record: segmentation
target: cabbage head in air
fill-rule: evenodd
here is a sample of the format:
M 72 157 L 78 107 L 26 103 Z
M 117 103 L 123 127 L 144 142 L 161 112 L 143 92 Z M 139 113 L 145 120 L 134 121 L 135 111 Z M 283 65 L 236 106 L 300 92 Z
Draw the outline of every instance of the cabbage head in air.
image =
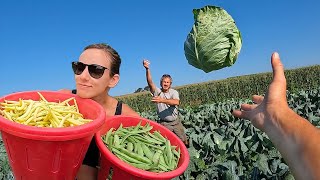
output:
M 232 66 L 235 62 L 241 49 L 242 43 L 241 35 L 232 17 L 223 9 L 219 7 L 213 6 L 206 6 L 200 9 L 193 9 L 194 19 L 195 21 L 191 31 L 190 31 L 184 44 L 184 50 L 186 58 L 189 64 L 204 71 L 206 73 L 226 67 Z

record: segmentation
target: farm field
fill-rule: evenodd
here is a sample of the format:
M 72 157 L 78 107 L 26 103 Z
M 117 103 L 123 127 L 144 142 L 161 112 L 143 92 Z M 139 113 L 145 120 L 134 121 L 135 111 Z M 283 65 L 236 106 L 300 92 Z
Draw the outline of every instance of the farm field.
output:
M 205 82 L 174 87 L 174 89 L 178 90 L 180 98 L 180 108 L 197 107 L 206 104 L 210 104 L 224 101 L 230 99 L 249 99 L 254 94 L 260 95 L 265 93 L 268 86 L 272 79 L 272 72 L 266 72 L 264 73 L 252 74 L 248 75 L 232 77 L 225 79 Z M 287 90 L 293 93 L 302 90 L 313 89 L 318 87 L 320 83 L 320 65 L 310 66 L 285 70 L 285 73 L 287 81 Z M 120 100 L 124 102 L 138 112 L 156 111 L 154 104 L 150 100 L 151 96 L 149 92 L 140 92 L 116 97 Z
M 262 74 L 231 78 L 213 83 L 200 84 L 181 87 L 180 91 L 196 91 L 205 92 L 206 97 L 199 101 L 194 103 L 193 97 L 189 97 L 190 102 L 184 101 L 185 104 L 179 109 L 188 135 L 190 139 L 190 145 L 189 149 L 190 157 L 190 163 L 188 169 L 178 179 L 267 179 L 294 179 L 290 172 L 288 167 L 279 153 L 264 133 L 253 127 L 249 121 L 243 120 L 232 116 L 230 111 L 233 109 L 239 109 L 240 104 L 251 102 L 248 95 L 236 88 L 238 86 L 247 79 L 249 83 L 259 82 L 257 86 L 250 86 L 258 94 L 262 94 L 270 80 L 270 74 L 266 73 Z M 320 69 L 319 65 L 285 72 L 289 75 L 287 98 L 289 106 L 296 112 L 307 119 L 313 124 L 319 128 L 320 126 L 320 85 L 319 81 Z M 8 163 L 7 157 L 2 140 L 0 138 L 0 180 L 4 179 L 9 180 L 14 179 Z M 145 111 L 141 111 L 140 116 L 153 120 L 158 120 L 156 113 L 152 108 Z M 223 91 L 225 94 L 224 98 L 215 98 L 215 102 L 210 101 L 210 94 L 213 89 L 214 92 Z M 228 90 L 220 89 L 212 86 L 228 87 Z M 131 100 L 135 100 L 131 97 L 139 97 L 139 95 L 126 96 Z M 237 91 L 234 98 L 230 98 L 230 94 Z M 265 79 L 262 83 L 259 79 Z M 141 96 L 146 93 L 140 93 Z M 136 104 L 140 102 L 131 102 Z M 254 94 L 251 90 L 249 93 Z M 144 108 L 148 109 L 149 105 Z
M 247 99 L 236 100 L 236 98 L 222 102 L 202 105 L 195 108 L 180 109 L 182 116 L 183 122 L 187 130 L 187 134 L 190 139 L 190 144 L 189 151 L 191 160 L 188 168 L 180 179 L 228 179 L 234 180 L 239 179 L 294 179 L 280 154 L 265 134 L 251 125 L 249 121 L 233 117 L 230 111 L 233 109 L 239 109 L 241 103 L 250 103 L 251 101 Z M 313 124 L 319 128 L 320 126 L 320 85 L 319 88 L 308 90 L 303 90 L 293 94 L 288 92 L 287 96 L 289 106 L 296 112 L 307 119 Z M 142 113 L 141 116 L 151 119 L 157 120 L 156 113 Z

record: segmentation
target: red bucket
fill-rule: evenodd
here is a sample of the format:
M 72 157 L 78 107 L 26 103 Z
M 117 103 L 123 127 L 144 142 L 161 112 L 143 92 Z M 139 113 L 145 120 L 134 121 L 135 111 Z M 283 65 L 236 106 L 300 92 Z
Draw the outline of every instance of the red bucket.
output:
M 187 168 L 189 163 L 189 154 L 187 149 L 184 144 L 175 134 L 165 127 L 153 121 L 146 119 L 137 117 L 123 116 L 115 116 L 110 118 L 106 119 L 106 123 L 102 130 L 96 133 L 95 138 L 97 145 L 101 153 L 100 168 L 98 174 L 98 180 L 104 180 L 108 179 L 110 169 L 113 168 L 112 180 L 143 180 L 147 179 L 158 180 L 168 180 L 181 175 Z M 123 127 L 134 126 L 138 124 L 140 120 L 142 120 L 141 125 L 146 125 L 144 124 L 149 123 L 153 128 L 151 132 L 158 130 L 162 135 L 170 140 L 171 145 L 179 147 L 181 151 L 181 155 L 179 160 L 177 169 L 169 172 L 160 173 L 156 173 L 142 170 L 134 167 L 122 161 L 111 152 L 102 141 L 101 136 L 105 134 L 109 129 L 113 128 L 117 129 L 122 122 Z
M 1 134 L 15 179 L 20 180 L 38 180 L 42 179 L 49 180 L 74 180 L 84 158 L 85 154 L 94 135 L 103 126 L 105 119 L 105 112 L 102 106 L 90 99 L 83 99 L 75 95 L 48 91 L 30 91 L 11 94 L 0 98 L 0 102 L 7 100 L 19 100 L 19 98 L 25 99 L 38 100 L 40 99 L 38 92 L 42 94 L 47 101 L 53 102 L 57 102 L 65 100 L 71 97 L 75 97 L 78 105 L 79 111 L 88 119 L 92 119 L 93 121 L 83 125 L 71 127 L 57 128 L 47 128 L 28 126 L 13 122 L 0 116 L 0 124 Z

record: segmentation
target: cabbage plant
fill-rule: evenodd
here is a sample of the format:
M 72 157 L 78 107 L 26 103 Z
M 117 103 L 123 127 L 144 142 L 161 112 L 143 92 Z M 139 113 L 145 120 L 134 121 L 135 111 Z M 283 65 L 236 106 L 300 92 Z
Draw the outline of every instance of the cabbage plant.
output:
M 232 17 L 223 9 L 219 7 L 213 6 L 206 6 L 200 9 L 193 9 L 194 19 L 195 21 L 191 31 L 190 31 L 184 44 L 184 49 L 186 58 L 188 61 L 188 63 L 197 68 L 202 70 L 207 73 L 216 70 L 233 65 L 235 62 L 241 49 L 242 43 L 241 35 Z

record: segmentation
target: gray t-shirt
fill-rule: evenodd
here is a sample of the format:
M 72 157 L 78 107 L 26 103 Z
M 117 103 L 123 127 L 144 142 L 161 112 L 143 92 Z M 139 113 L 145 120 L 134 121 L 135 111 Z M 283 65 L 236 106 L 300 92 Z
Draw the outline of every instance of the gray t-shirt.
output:
M 168 105 L 164 103 L 157 103 L 157 111 L 158 115 L 161 120 L 169 121 L 173 121 L 177 119 L 178 117 L 178 106 L 174 106 Z M 175 90 L 170 88 L 168 92 L 164 93 L 165 92 L 162 92 L 160 88 L 156 87 L 154 94 L 154 96 L 160 96 L 161 98 L 168 99 L 178 99 L 179 101 L 179 95 L 178 91 Z

